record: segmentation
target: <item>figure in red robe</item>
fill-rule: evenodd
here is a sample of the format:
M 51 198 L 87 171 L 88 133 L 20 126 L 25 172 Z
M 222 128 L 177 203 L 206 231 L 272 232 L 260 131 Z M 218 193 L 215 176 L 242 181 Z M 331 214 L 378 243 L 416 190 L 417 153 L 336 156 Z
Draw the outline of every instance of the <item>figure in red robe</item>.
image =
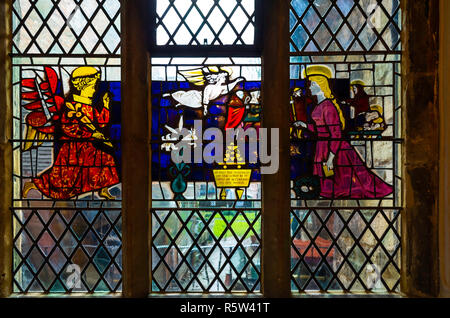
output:
M 239 90 L 231 95 L 230 99 L 227 104 L 227 117 L 225 127 L 225 129 L 234 129 L 242 125 L 246 109 L 246 105 L 251 99 L 250 95 L 246 92 Z
M 53 122 L 53 132 L 61 146 L 57 153 L 55 161 L 51 167 L 24 185 L 23 196 L 27 197 L 28 192 L 32 189 L 36 189 L 49 198 L 66 200 L 89 192 L 96 191 L 100 197 L 107 199 L 114 199 L 108 188 L 119 183 L 115 160 L 108 150 L 113 150 L 113 145 L 101 131 L 108 125 L 110 118 L 110 97 L 109 93 L 104 94 L 102 108 L 98 109 L 92 105 L 92 100 L 96 92 L 101 73 L 93 67 L 80 67 L 73 71 L 71 78 L 71 91 L 65 103 L 58 103 L 52 118 L 48 121 Z M 42 99 L 42 107 L 48 107 L 46 101 Z M 29 127 L 39 131 L 39 127 Z M 34 86 L 39 89 L 38 85 Z

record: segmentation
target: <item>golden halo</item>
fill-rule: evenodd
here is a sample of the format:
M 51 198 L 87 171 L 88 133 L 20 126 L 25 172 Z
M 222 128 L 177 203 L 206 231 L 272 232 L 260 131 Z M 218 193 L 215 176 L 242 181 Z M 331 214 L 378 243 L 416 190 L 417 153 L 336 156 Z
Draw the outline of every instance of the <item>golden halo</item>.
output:
M 311 65 L 306 67 L 303 71 L 303 78 L 307 78 L 315 76 L 323 76 L 329 79 L 333 78 L 333 72 L 328 66 L 322 65 Z
M 364 81 L 357 79 L 358 80 L 354 80 L 349 84 L 352 86 L 357 85 L 366 86 L 366 83 Z

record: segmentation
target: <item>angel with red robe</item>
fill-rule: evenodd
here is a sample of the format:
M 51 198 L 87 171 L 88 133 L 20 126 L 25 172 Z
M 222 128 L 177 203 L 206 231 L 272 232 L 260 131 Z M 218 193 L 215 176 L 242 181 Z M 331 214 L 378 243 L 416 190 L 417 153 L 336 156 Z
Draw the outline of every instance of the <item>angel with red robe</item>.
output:
M 109 124 L 110 116 L 110 93 L 105 93 L 102 100 L 103 105 L 99 107 L 94 106 L 93 102 L 101 75 L 97 68 L 84 66 L 74 70 L 70 79 L 70 92 L 65 100 L 60 96 L 56 96 L 57 80 L 56 72 L 51 68 L 45 67 L 46 78 L 42 83 L 38 83 L 37 79 L 26 79 L 22 80 L 22 86 L 28 88 L 28 92 L 22 93 L 22 99 L 35 100 L 23 107 L 30 111 L 26 118 L 27 127 L 26 140 L 23 149 L 25 151 L 38 146 L 46 139 L 54 139 L 61 145 L 58 149 L 52 166 L 24 185 L 23 194 L 25 199 L 31 189 L 37 189 L 48 198 L 67 200 L 91 192 L 97 192 L 99 196 L 105 199 L 116 199 L 109 193 L 109 188 L 119 183 L 119 179 L 115 159 L 111 153 L 113 146 L 111 142 L 105 135 L 103 131 Z

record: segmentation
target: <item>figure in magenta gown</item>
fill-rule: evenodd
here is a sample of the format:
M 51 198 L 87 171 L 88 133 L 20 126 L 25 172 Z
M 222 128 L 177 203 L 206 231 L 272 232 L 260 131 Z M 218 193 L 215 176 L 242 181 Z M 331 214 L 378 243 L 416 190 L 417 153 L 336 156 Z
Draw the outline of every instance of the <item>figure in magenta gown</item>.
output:
M 312 131 L 317 138 L 314 160 L 313 174 L 320 178 L 321 194 L 322 198 L 335 199 L 381 199 L 393 193 L 393 188 L 367 167 L 359 154 L 349 142 L 343 138 L 343 131 L 345 127 L 345 121 L 342 112 L 333 97 L 328 81 L 332 76 L 331 70 L 325 66 L 309 66 L 306 71 L 310 86 L 311 95 L 317 96 L 318 104 L 312 112 L 313 125 L 298 121 L 297 125 Z

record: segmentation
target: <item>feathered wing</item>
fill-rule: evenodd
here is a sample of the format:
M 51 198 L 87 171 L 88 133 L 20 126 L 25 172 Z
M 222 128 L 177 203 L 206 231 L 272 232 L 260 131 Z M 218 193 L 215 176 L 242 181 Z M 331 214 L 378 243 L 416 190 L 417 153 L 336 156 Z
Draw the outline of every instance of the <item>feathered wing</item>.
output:
M 25 110 L 29 111 L 25 118 L 26 126 L 25 141 L 22 145 L 22 150 L 25 151 L 38 147 L 46 140 L 53 139 L 53 135 L 55 130 L 54 123 L 64 102 L 64 98 L 56 95 L 58 84 L 58 78 L 54 69 L 50 67 L 44 67 L 44 76 L 40 76 L 38 72 L 35 72 L 35 78 L 30 78 L 22 79 L 21 84 L 22 89 L 21 94 L 21 98 Z
M 203 86 L 205 83 L 205 77 L 203 72 L 201 68 L 198 69 L 188 70 L 178 72 L 189 82 L 197 86 Z

